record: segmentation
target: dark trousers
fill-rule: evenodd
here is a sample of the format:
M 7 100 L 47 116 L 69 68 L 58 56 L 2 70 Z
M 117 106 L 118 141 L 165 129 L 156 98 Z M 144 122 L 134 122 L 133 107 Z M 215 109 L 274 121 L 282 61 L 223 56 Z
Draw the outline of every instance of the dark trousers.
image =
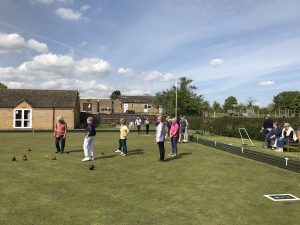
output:
M 149 124 L 147 124 L 146 127 L 146 134 L 150 133 L 149 132 Z
M 56 137 L 55 139 L 55 143 L 57 152 L 64 152 L 65 144 L 65 139 L 62 135 L 61 137 Z
M 178 137 L 173 137 L 175 136 L 171 137 L 172 154 L 174 155 L 177 155 L 177 147 Z
M 140 132 L 141 125 L 137 125 L 137 130 L 139 134 Z
M 157 142 L 159 150 L 160 156 L 160 161 L 164 161 L 165 153 L 164 142 Z
M 122 147 L 121 143 L 121 139 L 119 139 L 119 145 L 118 150 L 121 150 Z
M 270 137 L 274 134 L 272 133 L 268 130 L 265 130 L 265 144 L 264 142 L 265 147 L 267 147 L 271 145 L 271 140 Z
M 128 140 L 124 139 L 120 139 L 121 147 L 121 151 L 125 154 L 127 154 L 127 146 L 126 141 Z

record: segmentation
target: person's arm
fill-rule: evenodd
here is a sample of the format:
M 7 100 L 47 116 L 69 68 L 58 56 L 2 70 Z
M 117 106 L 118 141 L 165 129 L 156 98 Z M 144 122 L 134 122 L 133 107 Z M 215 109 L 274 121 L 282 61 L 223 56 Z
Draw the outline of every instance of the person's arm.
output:
M 55 126 L 53 136 L 56 137 L 57 128 L 57 124 L 55 124 Z
M 127 127 L 126 132 L 125 138 L 127 139 L 127 137 L 130 131 Z
M 173 126 L 171 126 L 169 134 L 170 136 L 171 139 L 173 135 Z
M 85 138 L 88 138 L 90 133 L 90 129 L 92 129 L 88 126 L 86 129 Z
M 160 142 L 160 139 L 162 130 L 162 126 L 159 124 L 157 128 L 156 137 L 156 142 Z
M 65 130 L 63 138 L 64 137 L 65 139 L 68 129 L 67 123 L 65 123 Z

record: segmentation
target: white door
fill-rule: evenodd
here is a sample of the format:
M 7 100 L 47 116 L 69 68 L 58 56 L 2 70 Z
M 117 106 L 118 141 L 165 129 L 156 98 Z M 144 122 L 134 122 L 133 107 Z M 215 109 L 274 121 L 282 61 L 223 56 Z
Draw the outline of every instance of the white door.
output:
M 128 104 L 124 104 L 124 112 L 125 114 L 128 109 Z
M 144 104 L 144 113 L 148 113 L 148 104 Z

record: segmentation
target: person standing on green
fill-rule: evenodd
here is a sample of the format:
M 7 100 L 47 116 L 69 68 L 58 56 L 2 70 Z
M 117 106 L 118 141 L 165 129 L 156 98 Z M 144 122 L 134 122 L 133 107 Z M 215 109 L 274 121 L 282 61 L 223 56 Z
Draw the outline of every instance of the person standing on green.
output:
M 121 126 L 120 127 L 120 144 L 121 150 L 120 148 L 121 152 L 121 156 L 126 156 L 127 154 L 127 137 L 129 133 L 129 130 L 126 124 L 126 122 L 124 118 L 121 118 L 120 121 Z
M 160 156 L 159 160 L 160 162 L 164 162 L 165 152 L 164 144 L 165 140 L 166 132 L 164 124 L 162 122 L 161 117 L 157 117 L 157 121 L 156 134 L 156 140 L 159 150 Z

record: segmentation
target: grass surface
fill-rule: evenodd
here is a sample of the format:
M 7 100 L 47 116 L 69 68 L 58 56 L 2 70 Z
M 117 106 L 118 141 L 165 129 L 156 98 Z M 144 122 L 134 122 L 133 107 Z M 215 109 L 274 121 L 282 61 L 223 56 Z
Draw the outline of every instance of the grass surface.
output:
M 54 140 L 50 133 L 1 133 L 0 138 L 1 147 L 0 152 L 0 225 L 7 225 L 109 225 L 162 224 L 166 225 L 187 224 L 216 224 L 240 225 L 244 224 L 283 225 L 299 224 L 300 218 L 300 201 L 294 202 L 274 202 L 264 197 L 263 194 L 288 193 L 300 197 L 300 174 L 265 164 L 252 160 L 192 143 L 179 145 L 180 158 L 158 163 L 158 149 L 154 141 L 154 134 L 147 136 L 142 134 L 130 133 L 128 143 L 129 153 L 127 157 L 122 157 L 113 151 L 117 148 L 118 133 L 98 133 L 95 142 L 95 170 L 91 171 L 87 168 L 91 162 L 80 162 L 83 157 L 82 146 L 83 133 L 70 133 L 66 143 L 66 149 L 70 154 L 58 155 L 54 153 Z M 20 157 L 25 153 L 28 157 L 28 161 L 23 161 Z M 170 153 L 170 143 L 166 143 L 166 150 Z M 18 161 L 10 161 L 15 154 Z M 50 160 L 53 155 L 57 156 L 57 160 Z M 29 147 L 33 151 L 26 151 Z

